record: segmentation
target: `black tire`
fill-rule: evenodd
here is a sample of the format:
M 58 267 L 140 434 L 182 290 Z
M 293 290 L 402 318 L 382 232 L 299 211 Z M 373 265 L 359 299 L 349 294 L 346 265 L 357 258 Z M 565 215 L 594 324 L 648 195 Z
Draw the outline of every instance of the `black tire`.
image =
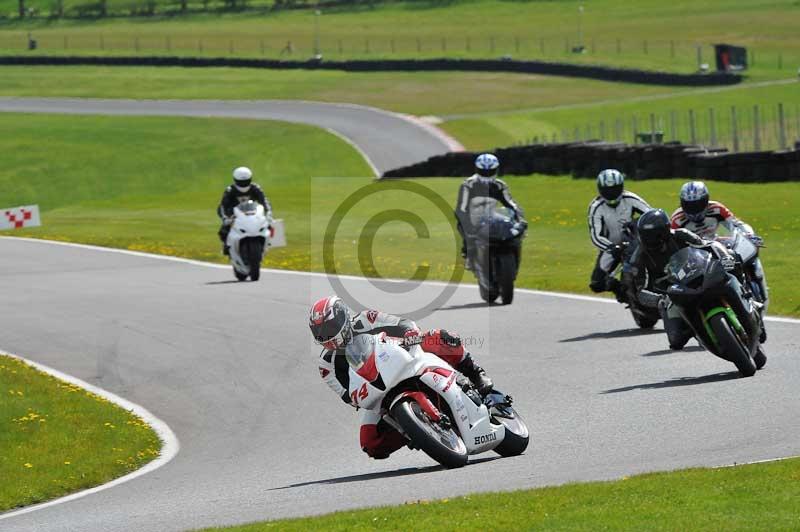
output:
M 494 303 L 498 296 L 496 292 L 485 289 L 482 285 L 479 285 L 479 290 L 481 298 L 486 302 L 490 304 Z
M 495 273 L 497 282 L 499 287 L 500 297 L 503 304 L 507 305 L 512 303 L 514 294 L 514 284 L 516 264 L 514 256 L 509 253 L 505 253 L 496 256 L 496 269 Z
M 255 239 L 248 239 L 241 243 L 242 257 L 250 269 L 249 276 L 252 281 L 258 281 L 260 277 L 260 273 L 261 261 L 263 257 L 263 252 L 264 246 L 262 241 Z
M 522 454 L 528 447 L 530 436 L 528 429 L 525 423 L 513 408 L 509 406 L 505 406 L 501 408 L 506 411 L 504 415 L 493 415 L 493 422 L 502 423 L 506 428 L 504 440 L 493 451 L 504 457 L 516 456 Z
M 632 308 L 631 313 L 633 318 L 638 327 L 642 329 L 652 329 L 660 319 L 659 317 L 648 316 L 650 315 L 644 316 L 632 311 L 634 310 Z
M 756 366 L 757 370 L 759 370 L 763 368 L 767 361 L 767 357 L 763 350 L 763 346 L 759 346 L 753 360 Z
M 243 274 L 239 273 L 234 267 L 233 271 L 235 276 L 237 280 L 241 282 L 246 280 L 248 276 L 248 274 Z
M 446 468 L 456 468 L 463 467 L 468 462 L 468 452 L 464 443 L 454 428 L 444 429 L 432 423 L 417 402 L 412 400 L 404 400 L 393 407 L 391 413 L 394 419 L 400 424 L 415 446 Z M 450 437 L 450 442 L 443 441 L 445 437 Z
M 734 363 L 742 376 L 749 377 L 755 374 L 756 370 L 756 364 L 750 356 L 748 351 L 742 344 L 725 317 L 724 313 L 720 313 L 713 316 L 709 321 L 711 328 L 716 336 L 719 347 L 730 361 Z

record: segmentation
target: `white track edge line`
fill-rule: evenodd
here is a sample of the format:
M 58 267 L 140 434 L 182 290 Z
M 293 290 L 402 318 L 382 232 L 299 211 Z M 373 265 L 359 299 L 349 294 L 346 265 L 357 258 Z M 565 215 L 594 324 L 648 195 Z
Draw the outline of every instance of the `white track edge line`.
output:
M 728 464 L 719 466 L 711 469 L 717 469 L 732 468 L 742 466 L 760 464 L 783 461 L 798 458 L 800 458 L 800 455 L 794 455 L 790 456 L 764 459 L 760 460 L 744 462 L 736 462 L 732 464 Z
M 27 237 L 4 236 L 0 238 L 79 248 L 141 257 L 182 263 L 210 268 L 223 269 L 230 269 L 229 265 L 220 264 L 172 256 L 85 244 Z M 618 304 L 614 299 L 577 294 L 521 288 L 515 288 L 515 292 L 539 296 L 609 304 Z M 323 272 L 311 272 L 266 268 L 262 268 L 262 272 L 279 275 L 294 275 L 316 277 L 328 277 L 329 275 Z M 339 278 L 351 280 L 373 282 L 408 282 L 408 279 L 376 279 L 353 275 L 337 274 Z M 765 321 L 793 324 L 800 324 L 800 319 L 780 316 L 766 316 Z M 423 283 L 433 286 L 449 286 L 450 282 L 430 280 Z M 477 284 L 465 283 L 459 283 L 459 287 L 477 289 Z
M 141 406 L 82 380 L 21 356 L 0 350 L 0 354 L 20 360 L 58 379 L 81 387 L 93 393 L 106 399 L 120 407 L 132 412 L 146 422 L 157 434 L 162 442 L 162 448 L 159 456 L 139 469 L 100 485 L 73 493 L 59 498 L 0 514 L 0 520 L 7 519 L 71 501 L 102 491 L 137 478 L 153 471 L 168 463 L 178 454 L 180 447 L 178 438 L 166 423 Z
M 360 154 L 370 168 L 375 178 L 380 178 L 382 174 L 371 159 L 364 150 L 351 139 L 332 128 L 325 127 L 324 130 L 345 142 L 354 149 L 358 153 Z

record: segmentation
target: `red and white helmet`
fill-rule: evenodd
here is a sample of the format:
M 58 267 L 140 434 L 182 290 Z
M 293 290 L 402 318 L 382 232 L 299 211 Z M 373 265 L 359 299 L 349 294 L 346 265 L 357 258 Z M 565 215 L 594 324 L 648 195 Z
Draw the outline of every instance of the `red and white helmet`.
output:
M 330 296 L 319 300 L 311 307 L 309 318 L 309 327 L 316 342 L 327 349 L 335 350 L 345 347 L 351 339 L 353 335 L 350 310 L 338 296 Z

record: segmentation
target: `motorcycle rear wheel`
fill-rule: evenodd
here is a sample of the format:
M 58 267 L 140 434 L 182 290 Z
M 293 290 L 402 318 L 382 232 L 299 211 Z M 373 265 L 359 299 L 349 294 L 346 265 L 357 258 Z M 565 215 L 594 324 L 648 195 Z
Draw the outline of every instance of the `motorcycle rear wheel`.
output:
M 481 298 L 487 303 L 491 304 L 494 303 L 498 296 L 498 293 L 484 288 L 482 285 L 479 285 L 479 290 Z
M 723 352 L 736 366 L 740 373 L 744 377 L 750 377 L 754 375 L 756 371 L 756 364 L 731 327 L 723 313 L 719 313 L 711 317 L 709 323 L 717 339 L 719 347 Z
M 659 317 L 645 316 L 636 313 L 631 310 L 632 317 L 639 328 L 644 329 L 652 329 L 660 319 Z
M 463 467 L 468 462 L 468 452 L 464 443 L 454 428 L 444 429 L 430 419 L 417 402 L 412 400 L 405 400 L 395 405 L 391 412 L 393 418 L 400 424 L 415 446 L 446 468 L 456 468 Z

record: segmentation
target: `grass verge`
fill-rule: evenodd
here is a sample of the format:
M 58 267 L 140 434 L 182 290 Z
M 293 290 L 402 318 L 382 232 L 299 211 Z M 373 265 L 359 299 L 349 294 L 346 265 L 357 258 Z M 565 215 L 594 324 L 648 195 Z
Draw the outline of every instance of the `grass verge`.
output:
M 138 469 L 159 455 L 162 444 L 156 433 L 142 419 L 105 399 L 72 384 L 66 383 L 38 370 L 15 358 L 0 354 L 0 450 L 0 479 L 0 512 L 44 501 L 98 485 Z
M 341 512 L 316 517 L 265 522 L 233 527 L 211 528 L 207 532 L 257 532 L 267 530 L 443 530 L 599 530 L 653 530 L 657 531 L 694 530 L 703 531 L 796 530 L 800 524 L 800 459 L 716 469 L 696 469 L 640 475 L 609 482 L 591 482 L 504 493 L 479 494 L 436 501 L 420 501 L 407 505 Z
M 466 114 L 448 117 L 441 127 L 457 138 L 469 149 L 479 150 L 521 142 L 537 137 L 542 141 L 550 141 L 555 135 L 558 140 L 603 139 L 635 143 L 635 131 L 643 132 L 650 131 L 652 114 L 655 122 L 655 130 L 664 132 L 665 140 L 694 141 L 701 144 L 726 146 L 733 150 L 733 137 L 737 137 L 741 151 L 755 150 L 756 142 L 754 107 L 759 106 L 758 136 L 761 149 L 776 149 L 780 148 L 777 106 L 783 104 L 786 139 L 790 147 L 795 140 L 800 140 L 800 105 L 797 98 L 797 80 L 789 80 L 785 83 L 769 85 L 746 84 L 724 89 L 699 89 L 687 92 L 636 97 L 623 97 L 605 101 L 588 99 L 583 102 L 509 112 L 493 112 Z M 732 125 L 732 108 L 736 109 L 736 134 Z M 690 110 L 694 115 L 694 133 L 690 124 Z
M 79 242 L 222 262 L 216 231 L 218 224 L 214 211 L 232 165 L 251 164 L 273 203 L 276 215 L 286 220 L 289 246 L 269 251 L 265 266 L 306 271 L 323 271 L 321 245 L 328 222 L 348 196 L 373 181 L 368 176 L 366 165 L 345 142 L 314 128 L 269 122 L 172 118 L 75 117 L 42 115 L 0 115 L 0 130 L 14 128 L 15 136 L 5 135 L 0 152 L 0 205 L 39 203 L 43 210 L 43 227 L 16 231 L 15 235 Z M 401 278 L 411 277 L 419 266 L 429 268 L 428 278 L 448 280 L 459 267 L 450 211 L 443 212 L 429 201 L 392 189 L 391 181 L 376 185 L 379 193 L 342 216 L 340 229 L 334 238 L 335 265 L 340 273 Z M 517 286 L 585 294 L 596 251 L 589 242 L 585 214 L 595 191 L 593 181 L 535 175 L 507 179 L 518 202 L 525 208 L 531 224 Z M 772 291 L 771 313 L 800 316 L 800 289 L 793 277 L 800 255 L 797 237 L 800 225 L 794 209 L 800 202 L 800 183 L 746 184 L 710 183 L 711 193 L 764 235 L 768 246 L 762 256 Z M 628 186 L 653 204 L 671 211 L 677 206 L 681 180 L 632 181 Z M 429 238 L 419 238 L 412 227 L 398 220 L 376 225 L 366 222 L 389 206 L 410 206 L 426 222 Z M 427 188 L 426 197 L 440 197 L 446 205 L 454 205 L 460 180 L 440 178 L 416 180 Z M 372 235 L 376 236 L 371 252 L 375 264 L 362 266 L 356 242 Z M 22 174 L 40 176 L 35 180 L 19 180 Z M 314 145 L 311 156 L 305 147 Z M 471 273 L 463 278 L 472 283 Z
M 504 111 L 656 95 L 681 93 L 692 89 L 616 83 L 549 76 L 501 73 L 431 72 L 397 73 L 393 72 L 365 73 L 330 71 L 241 69 L 233 68 L 107 67 L 0 66 L 0 96 L 73 97 L 157 99 L 293 99 L 351 103 L 374 106 L 394 111 L 419 115 L 442 115 L 491 111 Z

